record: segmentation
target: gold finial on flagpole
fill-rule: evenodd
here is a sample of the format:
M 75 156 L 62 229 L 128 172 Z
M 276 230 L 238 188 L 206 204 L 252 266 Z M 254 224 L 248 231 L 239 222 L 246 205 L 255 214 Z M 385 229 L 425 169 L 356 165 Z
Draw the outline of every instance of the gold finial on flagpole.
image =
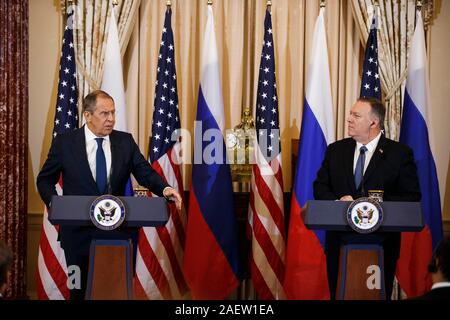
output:
M 172 5 L 171 0 L 167 0 L 166 2 L 166 6 L 168 7 L 172 7 L 170 6 Z
M 61 12 L 64 16 L 67 12 L 66 11 L 73 5 L 75 5 L 75 0 L 60 0 Z M 67 7 L 66 5 L 67 2 Z
M 416 7 L 418 11 L 421 11 L 423 6 L 423 1 L 421 0 L 417 0 L 416 3 Z
M 325 0 L 321 0 L 320 3 L 320 8 L 325 8 L 326 6 L 326 1 Z
M 117 6 L 118 4 L 118 0 L 112 0 L 112 2 L 113 6 Z
M 378 0 L 374 0 L 374 6 L 378 6 L 377 7 L 379 6 L 379 1 Z
M 207 5 L 212 5 L 213 3 L 213 1 L 212 0 L 208 0 Z
M 271 0 L 267 0 L 266 5 L 269 9 L 272 5 L 272 1 Z

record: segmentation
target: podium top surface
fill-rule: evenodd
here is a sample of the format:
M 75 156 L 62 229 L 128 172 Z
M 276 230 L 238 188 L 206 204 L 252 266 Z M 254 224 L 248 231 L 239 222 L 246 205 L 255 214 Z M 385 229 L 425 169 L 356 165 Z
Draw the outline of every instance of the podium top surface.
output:
M 167 203 L 165 199 L 161 197 L 148 198 L 144 197 L 117 197 L 123 201 L 126 211 L 125 223 L 121 224 L 126 227 L 163 226 L 168 220 L 168 216 Z M 90 217 L 90 208 L 92 203 L 98 196 L 74 196 L 68 195 L 66 196 L 53 196 L 49 213 L 49 220 L 52 224 L 61 225 L 84 226 L 93 226 Z
M 347 222 L 346 216 L 348 207 L 353 202 L 349 201 L 312 200 L 307 202 L 305 217 L 305 224 L 308 229 L 318 229 L 332 231 L 352 231 Z M 416 232 L 423 230 L 424 224 L 420 202 L 386 202 L 380 203 L 384 213 L 384 220 L 377 232 Z

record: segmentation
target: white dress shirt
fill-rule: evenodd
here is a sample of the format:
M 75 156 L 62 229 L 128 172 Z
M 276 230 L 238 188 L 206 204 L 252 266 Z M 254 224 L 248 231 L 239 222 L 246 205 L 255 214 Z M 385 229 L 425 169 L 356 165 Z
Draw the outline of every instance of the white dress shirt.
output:
M 431 288 L 431 290 L 441 288 L 450 287 L 450 282 L 437 282 L 439 283 L 434 283 Z
M 381 136 L 381 131 L 378 135 L 367 144 L 365 145 L 367 149 L 365 153 L 365 157 L 364 170 L 363 172 L 365 172 L 375 151 Z M 363 145 L 362 143 L 358 142 L 356 144 L 354 155 L 353 172 L 355 172 L 357 161 L 360 154 L 360 149 Z
M 91 170 L 94 180 L 96 180 L 96 154 L 98 146 L 97 141 L 94 139 L 99 138 L 87 127 L 89 126 L 85 125 L 85 132 L 86 150 L 89 166 Z M 105 155 L 107 172 L 107 180 L 109 185 L 110 180 L 111 164 L 111 151 L 110 136 L 104 136 L 103 139 L 102 147 Z

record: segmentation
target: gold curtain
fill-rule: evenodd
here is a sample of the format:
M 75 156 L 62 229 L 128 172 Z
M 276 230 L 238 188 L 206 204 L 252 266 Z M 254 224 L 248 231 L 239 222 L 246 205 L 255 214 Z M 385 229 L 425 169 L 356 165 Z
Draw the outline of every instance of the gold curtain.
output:
M 111 13 L 113 6 L 110 0 L 79 0 L 71 7 L 75 10 L 74 19 L 74 36 L 78 78 L 79 95 L 81 99 L 91 91 L 100 88 L 103 73 L 104 57 Z M 119 38 L 122 55 L 127 46 L 140 4 L 140 0 L 119 0 L 115 7 L 118 26 Z
M 386 117 L 386 135 L 393 139 L 398 140 L 401 119 L 402 105 L 407 69 L 407 58 L 408 50 L 414 30 L 415 20 L 416 0 L 385 0 L 379 2 L 379 23 L 378 42 L 380 74 L 387 112 Z M 373 12 L 376 11 L 372 0 L 351 0 L 352 7 L 361 35 L 361 41 L 366 42 L 368 35 L 368 29 Z
M 256 91 L 263 36 L 266 0 L 215 0 L 213 6 L 221 72 L 221 79 L 225 113 L 225 127 L 231 129 L 239 123 L 245 106 L 253 108 L 256 102 Z M 272 15 L 277 85 L 279 100 L 285 191 L 290 190 L 292 178 L 291 157 L 291 141 L 299 137 L 302 116 L 306 70 L 312 42 L 312 33 L 319 10 L 320 0 L 272 0 Z M 166 0 L 148 0 L 141 3 L 138 18 L 133 30 L 124 58 L 124 75 L 126 90 L 128 128 L 138 142 L 141 149 L 147 155 L 153 109 L 157 62 L 166 5 Z M 325 15 L 329 50 L 333 99 L 337 138 L 345 137 L 345 117 L 359 92 L 359 82 L 360 38 L 353 18 L 350 1 L 328 1 Z M 200 56 L 207 11 L 207 0 L 172 0 L 172 26 L 174 34 L 178 92 L 182 127 L 192 132 L 196 115 L 199 80 Z M 189 190 L 191 173 L 189 166 L 184 166 L 184 187 Z

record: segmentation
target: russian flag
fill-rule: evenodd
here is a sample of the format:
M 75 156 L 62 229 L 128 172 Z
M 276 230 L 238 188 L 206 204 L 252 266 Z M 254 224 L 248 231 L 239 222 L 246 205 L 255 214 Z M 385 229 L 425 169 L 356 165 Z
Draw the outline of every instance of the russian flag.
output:
M 201 162 L 194 158 L 190 196 L 184 260 L 184 271 L 186 280 L 190 288 L 194 299 L 224 299 L 239 285 L 239 260 L 237 223 L 234 210 L 230 169 L 226 161 L 226 153 L 223 135 L 224 129 L 224 121 L 223 100 L 221 90 L 217 49 L 214 28 L 214 21 L 212 7 L 208 5 L 208 14 L 201 59 L 201 74 L 196 123 L 196 131 L 194 147 L 196 153 L 201 152 Z M 212 155 L 217 161 L 209 162 L 206 155 Z M 212 133 L 210 137 L 207 132 Z
M 432 251 L 443 236 L 439 188 L 434 159 L 430 147 L 428 130 L 429 112 L 429 89 L 425 41 L 422 17 L 418 11 L 416 26 L 409 55 L 409 64 L 405 92 L 403 113 L 401 126 L 400 141 L 412 148 L 416 162 L 422 196 L 421 204 L 425 223 L 425 228 L 419 233 L 402 233 L 400 258 L 397 267 L 397 278 L 401 287 L 409 297 L 418 296 L 428 291 L 431 285 L 431 277 L 427 270 L 427 266 L 432 256 Z
M 106 48 L 104 66 L 101 89 L 109 94 L 114 99 L 115 107 L 116 120 L 114 128 L 116 130 L 127 132 L 127 124 L 125 94 L 123 78 L 123 72 L 121 54 L 115 11 L 113 5 L 111 12 L 107 43 Z M 125 190 L 125 196 L 131 196 L 134 194 L 132 188 L 131 177 L 127 183 Z
M 308 70 L 307 83 L 298 154 L 297 166 L 294 184 L 289 226 L 285 280 L 284 285 L 288 299 L 330 299 L 327 277 L 326 258 L 324 250 L 325 238 L 325 231 L 309 231 L 305 226 L 301 214 L 301 210 L 308 200 L 313 199 L 313 184 L 324 157 L 327 146 L 335 140 L 335 134 L 326 38 L 324 19 L 324 8 L 321 8 L 315 25 L 313 43 Z

